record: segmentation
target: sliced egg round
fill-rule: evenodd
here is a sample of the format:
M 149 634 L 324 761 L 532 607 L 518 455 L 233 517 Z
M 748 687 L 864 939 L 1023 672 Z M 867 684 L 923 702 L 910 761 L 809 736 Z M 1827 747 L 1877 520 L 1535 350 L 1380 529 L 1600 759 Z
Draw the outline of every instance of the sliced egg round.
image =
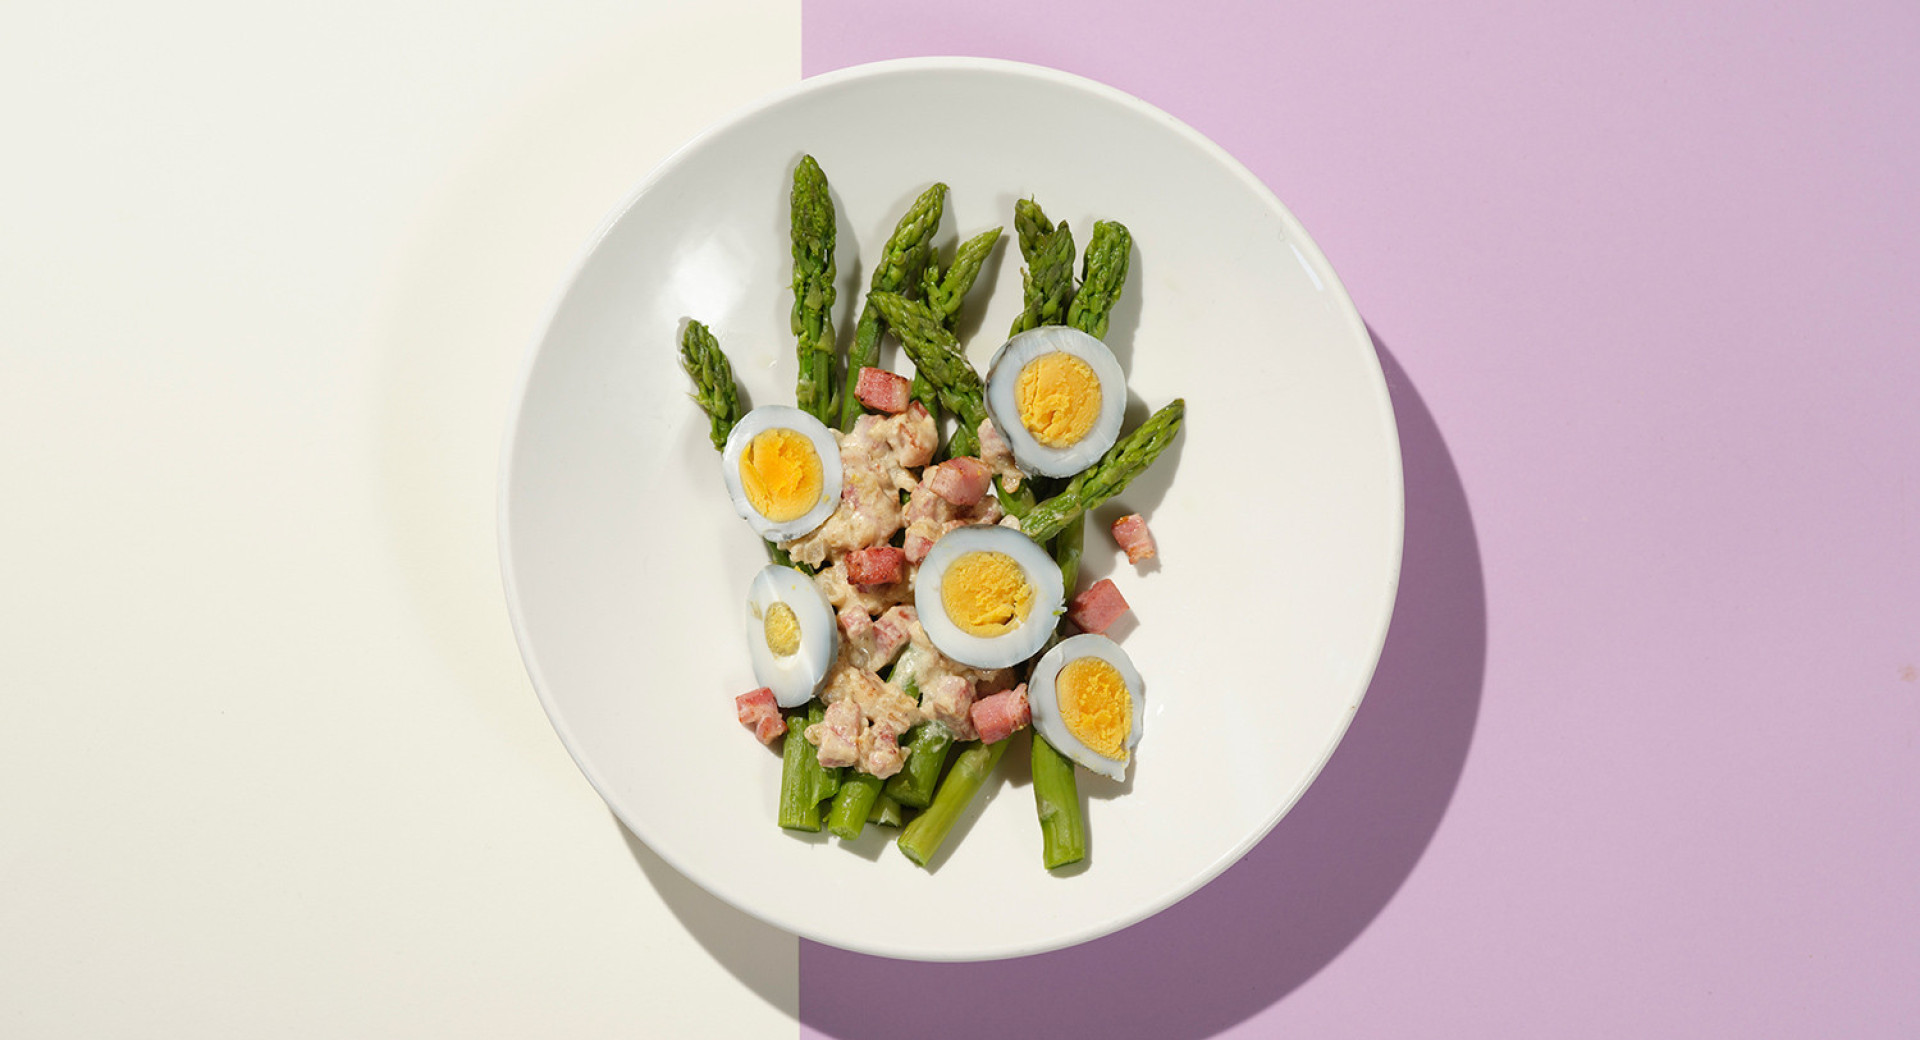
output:
M 723 474 L 735 509 L 765 540 L 784 541 L 800 537 L 824 523 L 838 505 L 843 480 L 839 445 L 825 425 L 809 414 L 791 406 L 762 406 L 747 413 L 732 429 L 723 452 Z
M 811 579 L 797 570 L 776 565 L 766 567 L 752 580 L 747 597 L 747 630 L 752 667 L 757 683 L 772 690 L 777 704 L 787 709 L 806 703 L 819 688 L 834 661 L 839 644 L 836 616 L 824 595 Z
M 994 355 L 986 382 L 986 403 L 990 414 L 1023 470 L 1051 477 L 1073 476 L 1099 459 L 1118 439 L 1126 403 L 1125 378 L 1116 359 L 1101 340 L 1068 326 L 1044 326 L 1015 335 Z
M 915 576 L 915 604 L 920 622 L 934 646 L 951 659 L 976 668 L 1003 668 L 1027 659 L 1039 651 L 1053 631 L 1064 604 L 1063 580 L 1056 562 L 1030 537 L 1012 528 L 983 525 L 957 528 L 937 540 Z
M 1028 696 L 1033 726 L 1054 748 L 1085 769 L 1121 781 L 1141 735 L 1145 685 L 1123 649 L 1103 635 L 1083 634 L 1062 641 L 1042 656 L 1029 679 Z

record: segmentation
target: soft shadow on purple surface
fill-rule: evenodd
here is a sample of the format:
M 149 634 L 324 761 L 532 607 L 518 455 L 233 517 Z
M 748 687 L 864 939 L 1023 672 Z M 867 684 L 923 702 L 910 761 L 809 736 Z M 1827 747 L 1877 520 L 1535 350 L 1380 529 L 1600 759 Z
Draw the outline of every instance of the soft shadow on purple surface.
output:
M 1180 904 L 1119 933 L 1073 948 L 1023 959 L 973 964 L 939 964 L 875 958 L 802 942 L 800 1021 L 805 1029 L 842 1040 L 899 1036 L 902 1022 L 876 994 L 947 994 L 937 1014 L 914 1016 L 913 1036 L 969 1039 L 1016 1021 L 1019 1035 L 1185 1038 L 1210 1037 L 1283 999 L 1337 957 L 1382 912 L 1414 868 L 1439 825 L 1465 764 L 1480 700 L 1486 645 L 1485 598 L 1479 550 L 1461 481 L 1432 415 L 1376 334 L 1374 341 L 1391 390 L 1402 447 L 1406 489 L 1406 540 L 1401 584 L 1384 652 L 1364 702 L 1338 751 L 1294 810 L 1240 862 Z

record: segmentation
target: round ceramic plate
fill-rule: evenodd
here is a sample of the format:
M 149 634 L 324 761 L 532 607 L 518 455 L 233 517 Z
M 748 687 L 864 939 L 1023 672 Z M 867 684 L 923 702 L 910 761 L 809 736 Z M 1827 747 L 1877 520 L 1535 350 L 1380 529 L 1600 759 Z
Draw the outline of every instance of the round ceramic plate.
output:
M 1321 252 L 1267 188 L 1222 150 L 1166 114 L 1120 92 L 1058 71 L 998 61 L 943 59 L 881 63 L 823 76 L 771 97 L 693 140 L 641 183 L 589 245 L 528 361 L 503 457 L 500 528 L 507 600 L 527 668 L 560 737 L 611 809 L 656 853 L 715 895 L 779 927 L 844 948 L 891 956 L 955 960 L 1017 956 L 1081 942 L 1135 922 L 1190 893 L 1248 851 L 1298 799 L 1340 740 L 1367 686 L 1386 632 L 1401 552 L 1402 498 L 1396 429 L 1381 370 L 1362 322 Z M 1137 758 L 1124 785 L 1079 771 L 1092 852 L 1079 868 L 1043 870 L 1023 734 L 928 871 L 909 863 L 879 827 L 852 844 L 775 826 L 779 760 L 735 721 L 733 696 L 753 688 L 741 607 L 750 578 L 767 562 L 760 541 L 734 513 L 675 347 L 684 321 L 697 317 L 717 333 L 752 404 L 792 404 L 795 376 L 786 203 L 794 164 L 809 152 L 829 174 L 839 214 L 837 326 L 849 341 L 873 257 L 909 201 L 936 179 L 951 186 L 942 245 L 999 224 L 1010 228 L 969 300 L 960 333 L 983 369 L 1021 305 L 1020 259 L 1010 231 L 1014 201 L 1030 195 L 1085 237 L 1097 218 L 1124 221 L 1136 240 L 1131 272 L 1107 339 L 1129 378 L 1128 429 L 1176 395 L 1188 401 L 1185 431 L 1149 473 L 1093 516 L 1082 583 L 1113 576 L 1134 609 L 1115 631 L 1145 679 L 1148 708 Z M 1161 553 L 1137 569 L 1116 551 L 1105 526 L 1124 512 L 1146 513 Z

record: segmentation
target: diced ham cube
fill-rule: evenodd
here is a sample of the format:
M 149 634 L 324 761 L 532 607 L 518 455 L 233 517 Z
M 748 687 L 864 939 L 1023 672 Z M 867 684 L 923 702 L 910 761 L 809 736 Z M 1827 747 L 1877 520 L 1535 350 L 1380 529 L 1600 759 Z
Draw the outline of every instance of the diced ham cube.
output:
M 1118 589 L 1110 579 L 1102 579 L 1074 598 L 1067 609 L 1067 617 L 1085 633 L 1104 633 L 1112 623 L 1129 610 L 1129 605 Z
M 934 544 L 932 539 L 917 534 L 909 533 L 906 537 L 904 543 L 904 551 L 905 557 L 908 562 L 916 565 L 923 561 L 930 551 Z
M 872 619 L 858 602 L 850 602 L 836 613 L 837 623 L 848 641 L 857 643 L 868 635 L 872 627 Z
M 975 688 L 973 681 L 960 676 L 946 675 L 935 679 L 923 689 L 921 709 L 926 716 L 947 726 L 958 740 L 972 740 L 975 735 L 970 716 L 970 710 L 974 702 Z
M 981 741 L 990 744 L 1004 739 L 1031 721 L 1030 707 L 1026 694 L 1025 683 L 1014 688 L 980 699 L 971 706 L 970 719 Z
M 868 656 L 868 667 L 878 670 L 893 660 L 910 640 L 912 627 L 917 620 L 917 611 L 913 606 L 897 605 L 890 608 L 873 622 L 873 645 Z
M 1156 545 L 1143 517 L 1138 514 L 1130 514 L 1115 521 L 1111 526 L 1112 535 L 1120 547 L 1126 551 L 1130 563 L 1136 564 L 1155 557 L 1157 552 Z
M 764 687 L 736 697 L 737 719 L 745 726 L 764 744 L 770 744 L 787 729 L 770 688 Z
M 902 549 L 886 546 L 880 546 L 849 552 L 845 558 L 847 577 L 850 584 L 866 586 L 891 584 L 902 580 L 907 559 Z
M 858 769 L 882 779 L 893 776 L 903 768 L 908 752 L 899 746 L 897 737 L 888 730 L 876 726 L 869 729 L 862 739 Z
M 911 398 L 911 381 L 897 374 L 873 367 L 862 367 L 859 372 L 855 389 L 856 397 L 866 406 L 881 412 L 896 414 L 905 411 Z
M 851 697 L 828 705 L 823 721 L 805 729 L 805 738 L 818 747 L 818 760 L 821 767 L 832 768 L 852 765 L 858 758 L 858 743 L 864 723 L 859 705 Z
M 958 506 L 970 506 L 978 503 L 986 494 L 992 475 L 991 469 L 978 458 L 957 457 L 930 468 L 923 474 L 923 481 L 929 489 L 946 501 Z

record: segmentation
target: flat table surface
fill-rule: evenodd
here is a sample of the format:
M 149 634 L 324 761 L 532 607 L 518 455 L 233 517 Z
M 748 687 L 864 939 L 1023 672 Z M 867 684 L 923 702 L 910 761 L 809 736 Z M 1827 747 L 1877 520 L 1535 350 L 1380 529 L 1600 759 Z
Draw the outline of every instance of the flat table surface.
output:
M 0 749 L 0 1030 L 11 1036 L 463 1035 L 833 1037 L 1040 1035 L 1123 1037 L 1916 1036 L 1920 999 L 1920 378 L 1920 12 L 1910 5 L 1562 4 L 927 3 L 743 0 L 707 5 L 224 4 L 201 1 L 154 10 L 119 4 L 14 11 L 1 38 L 0 226 L 0 645 L 10 693 Z M 553 291 L 602 215 L 684 138 L 763 92 L 862 61 L 948 53 L 1050 64 L 1127 90 L 1208 134 L 1272 187 L 1328 254 L 1373 332 L 1397 410 L 1408 490 L 1405 571 L 1384 658 L 1346 741 L 1296 809 L 1242 863 L 1164 914 L 1089 945 L 1018 961 L 946 966 L 875 959 L 798 941 L 717 903 L 624 833 L 574 768 L 535 702 L 509 635 L 494 556 L 494 471 L 512 383 Z

